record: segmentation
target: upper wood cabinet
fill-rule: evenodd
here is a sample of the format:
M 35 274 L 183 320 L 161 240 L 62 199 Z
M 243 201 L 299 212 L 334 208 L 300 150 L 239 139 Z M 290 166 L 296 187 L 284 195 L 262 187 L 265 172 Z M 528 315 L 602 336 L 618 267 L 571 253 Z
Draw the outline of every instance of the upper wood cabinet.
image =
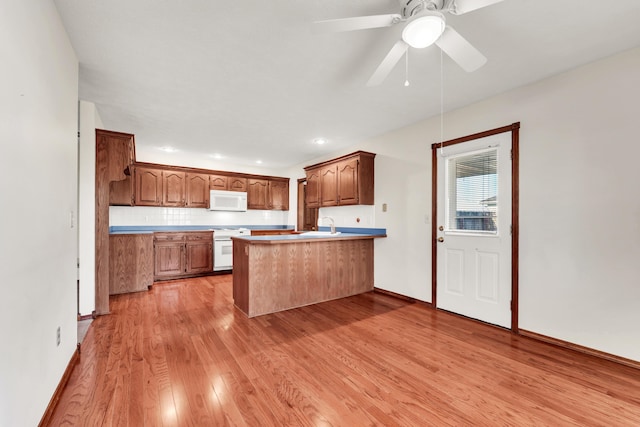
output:
M 338 183 L 337 164 L 331 164 L 320 169 L 320 198 L 322 207 L 334 206 L 338 206 Z
M 285 180 L 269 180 L 269 202 L 268 209 L 277 210 L 289 210 L 289 179 Z
M 243 177 L 232 176 L 222 175 L 209 175 L 210 183 L 210 190 L 223 190 L 245 192 L 247 191 L 247 178 Z
M 134 204 L 138 206 L 160 206 L 162 203 L 163 185 L 162 170 L 158 169 L 136 166 L 134 169 L 134 179 L 135 183 L 134 192 Z
M 130 167 L 135 161 L 135 148 L 133 135 L 127 134 L 123 134 L 100 130 L 96 130 L 96 136 L 97 142 L 105 144 L 108 149 L 98 153 L 99 160 L 97 159 L 98 168 L 103 169 L 97 173 L 106 173 L 108 176 L 104 184 L 109 186 L 109 205 L 124 205 L 131 206 L 133 203 L 133 180 L 130 171 Z
M 227 181 L 228 183 L 228 190 L 233 191 L 246 192 L 247 190 L 247 178 L 243 177 L 239 177 L 233 176 L 232 177 L 228 177 Z
M 109 198 L 112 205 L 182 207 L 199 208 L 209 208 L 210 190 L 222 190 L 244 192 L 250 193 L 248 197 L 248 209 L 279 210 L 289 210 L 289 178 L 245 174 L 230 172 L 208 173 L 216 171 L 139 162 L 128 167 L 131 178 L 128 182 L 124 181 L 117 186 L 112 182 Z
M 183 172 L 169 170 L 165 170 L 163 173 L 163 193 L 162 206 L 173 206 L 178 207 L 185 206 L 186 180 L 186 174 Z
M 313 169 L 306 172 L 306 177 L 307 175 L 304 195 L 305 193 L 306 208 L 320 208 L 320 173 L 319 169 Z
M 264 179 L 248 179 L 247 192 L 247 209 L 258 209 L 265 210 L 269 209 L 268 206 L 268 181 Z
M 341 205 L 347 205 L 358 204 L 360 199 L 359 194 L 360 180 L 358 177 L 359 161 L 358 157 L 340 161 L 337 165 L 338 203 Z
M 210 175 L 206 174 L 186 173 L 186 206 L 188 207 L 205 208 L 209 206 Z
M 134 191 L 134 204 L 138 206 L 185 206 L 185 173 L 141 166 L 136 166 L 134 169 L 135 186 Z
M 374 163 L 375 153 L 359 151 L 348 155 L 304 168 L 306 173 L 307 181 L 306 201 L 308 207 L 323 207 L 360 204 L 367 205 L 374 205 Z
M 228 176 L 222 175 L 209 175 L 209 185 L 211 190 L 228 190 Z
M 257 179 L 249 178 L 247 181 L 247 205 L 248 209 L 273 210 L 289 210 L 289 179 Z

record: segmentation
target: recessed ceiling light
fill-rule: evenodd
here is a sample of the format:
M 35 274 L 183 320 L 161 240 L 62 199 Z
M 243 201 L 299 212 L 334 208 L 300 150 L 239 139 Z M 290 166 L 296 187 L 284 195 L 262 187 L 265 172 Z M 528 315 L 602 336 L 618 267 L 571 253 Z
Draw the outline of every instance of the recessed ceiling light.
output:
M 258 164 L 262 164 L 262 160 L 256 160 L 257 165 Z
M 165 146 L 163 147 L 159 147 L 158 149 L 165 152 L 170 153 L 176 152 L 179 151 L 175 148 L 169 146 Z
M 315 138 L 313 141 L 314 143 L 318 145 L 322 145 L 326 143 L 327 141 L 326 139 L 322 138 Z
M 218 153 L 213 153 L 215 154 L 211 154 L 210 157 L 217 159 L 222 159 L 223 157 L 222 155 Z

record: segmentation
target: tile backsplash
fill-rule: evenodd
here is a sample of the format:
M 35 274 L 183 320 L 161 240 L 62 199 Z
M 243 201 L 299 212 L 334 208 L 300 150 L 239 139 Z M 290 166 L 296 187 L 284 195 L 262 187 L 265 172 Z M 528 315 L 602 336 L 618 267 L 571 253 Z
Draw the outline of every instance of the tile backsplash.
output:
M 321 220 L 324 217 L 330 217 L 334 220 L 336 227 L 347 227 L 366 228 L 375 227 L 375 206 L 371 205 L 352 205 L 350 206 L 329 207 L 319 208 L 319 221 L 321 226 L 329 226 L 330 222 Z
M 175 225 L 210 225 L 214 226 L 239 225 L 285 225 L 288 221 L 288 212 L 271 210 L 251 210 L 243 212 L 210 211 L 206 209 L 189 208 L 147 207 L 109 206 L 109 226 L 126 226 Z

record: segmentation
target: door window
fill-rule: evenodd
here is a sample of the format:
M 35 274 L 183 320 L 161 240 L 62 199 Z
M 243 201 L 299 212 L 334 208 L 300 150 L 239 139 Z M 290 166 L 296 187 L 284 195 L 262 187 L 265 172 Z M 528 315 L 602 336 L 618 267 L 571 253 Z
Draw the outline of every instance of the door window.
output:
M 446 209 L 446 229 L 450 232 L 489 234 L 497 234 L 498 196 L 498 170 L 497 166 L 498 156 L 496 147 L 485 150 L 450 157 L 446 164 Z

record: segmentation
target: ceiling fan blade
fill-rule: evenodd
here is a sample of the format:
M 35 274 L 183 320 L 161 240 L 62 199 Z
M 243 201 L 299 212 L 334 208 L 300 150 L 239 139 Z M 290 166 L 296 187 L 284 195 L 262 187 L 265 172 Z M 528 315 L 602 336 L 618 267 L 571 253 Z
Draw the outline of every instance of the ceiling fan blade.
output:
M 475 10 L 503 1 L 504 0 L 455 0 L 450 8 L 450 13 L 457 15 L 461 15 L 469 12 Z
M 393 68 L 408 49 L 409 45 L 402 40 L 398 40 L 391 49 L 380 64 L 367 83 L 367 86 L 374 86 L 378 85 L 384 81 Z
M 395 24 L 401 21 L 401 15 L 397 14 L 388 14 L 386 15 L 378 15 L 357 17 L 319 21 L 315 22 L 314 29 L 317 32 L 338 32 L 349 31 L 373 28 L 387 27 Z
M 456 31 L 452 28 L 447 26 L 442 34 L 435 44 L 443 50 L 444 52 L 467 72 L 473 72 L 482 66 L 487 62 L 487 58 L 474 47 Z

